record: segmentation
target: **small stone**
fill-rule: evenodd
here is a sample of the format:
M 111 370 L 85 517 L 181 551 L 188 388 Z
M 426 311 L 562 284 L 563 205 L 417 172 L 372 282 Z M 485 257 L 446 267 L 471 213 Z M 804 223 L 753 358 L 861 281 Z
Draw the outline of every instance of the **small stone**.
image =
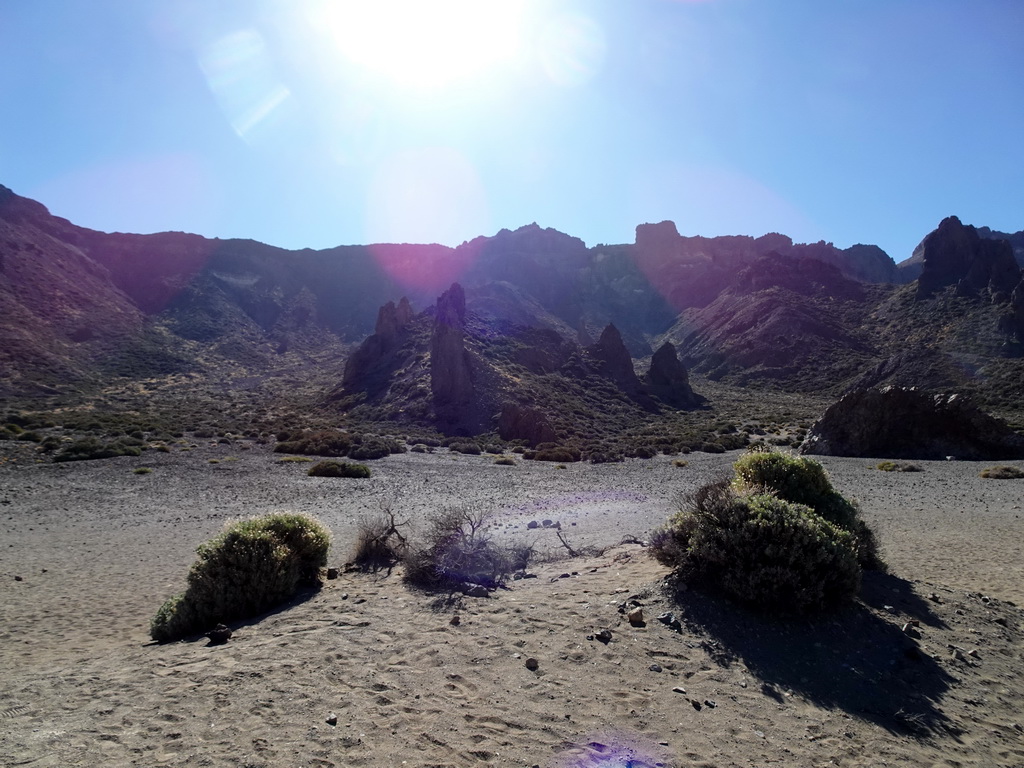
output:
M 663 669 L 660 665 L 656 664 L 652 664 L 649 666 L 649 670 L 653 672 L 659 673 L 663 671 Z
M 22 582 L 24 578 L 19 575 L 15 575 L 14 578 L 14 580 L 18 582 Z
M 1024 726 L 1023 726 L 1019 723 L 1014 723 L 1012 727 L 1016 730 L 1022 732 L 1024 732 Z
M 679 694 L 686 694 L 687 692 L 684 688 L 680 687 L 677 686 L 672 689 L 672 692 Z
M 627 619 L 631 625 L 639 627 L 640 626 L 645 626 L 643 611 L 639 606 L 630 610 L 627 614 Z
M 546 519 L 542 521 L 541 525 L 546 528 L 551 527 L 552 527 L 553 523 L 553 521 L 549 519 Z
M 991 602 L 991 600 L 988 596 L 982 595 L 980 599 L 983 603 L 987 604 Z
M 463 588 L 463 593 L 469 597 L 485 598 L 489 596 L 487 589 L 481 585 L 475 584 L 466 584 Z
M 362 604 L 366 602 L 365 598 L 359 597 L 361 598 L 356 598 L 353 602 L 356 604 Z
M 349 598 L 349 593 L 346 592 L 341 595 L 341 600 L 348 600 Z
M 528 670 L 532 671 L 536 671 L 539 667 L 539 661 L 535 658 L 531 657 L 526 659 L 525 666 Z
M 994 618 L 994 622 L 1004 627 L 1008 627 L 1008 620 L 1004 617 L 999 617 L 995 619 Z
M 902 627 L 902 632 L 907 636 L 915 638 L 919 637 L 919 634 L 916 629 L 913 622 L 906 622 Z
M 223 624 L 217 624 L 207 635 L 211 645 L 218 645 L 226 643 L 232 636 L 232 630 Z
M 696 699 L 691 699 L 691 704 L 696 711 L 700 711 L 702 708 L 701 702 Z
M 327 580 L 334 580 L 338 578 L 339 574 L 339 569 L 335 567 L 327 568 L 326 575 Z
M 456 614 L 451 618 L 449 622 L 451 626 L 459 626 L 461 622 L 460 616 Z
M 612 632 L 608 629 L 604 628 L 595 633 L 595 638 L 602 643 L 607 644 L 612 640 Z
M 527 525 L 527 529 L 535 529 L 539 527 L 539 522 L 535 520 L 531 520 Z
M 325 721 L 328 725 L 335 726 L 337 725 L 338 720 L 337 716 L 333 713 L 329 713 L 326 718 Z
M 980 654 L 978 649 L 972 649 L 966 654 L 969 656 L 976 659 L 980 659 Z
M 558 578 L 561 579 L 571 578 L 571 574 L 567 572 L 565 573 L 560 574 Z
M 709 708 L 713 708 L 717 707 L 717 703 L 713 700 L 709 699 L 705 699 L 703 704 Z
M 657 620 L 662 623 L 666 625 L 670 625 L 675 618 L 674 614 L 671 612 L 663 612 L 657 616 Z
M 934 593 L 930 593 L 928 596 L 928 599 L 936 603 L 941 603 L 941 599 L 938 594 Z
M 745 680 L 741 680 L 740 685 L 743 688 L 747 688 L 748 684 L 746 680 L 744 679 Z

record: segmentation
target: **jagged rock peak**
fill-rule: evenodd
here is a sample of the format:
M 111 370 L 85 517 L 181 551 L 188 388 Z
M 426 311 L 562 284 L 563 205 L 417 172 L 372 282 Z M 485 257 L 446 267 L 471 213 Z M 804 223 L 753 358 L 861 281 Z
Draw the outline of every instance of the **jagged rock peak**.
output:
M 375 330 L 375 334 L 388 338 L 392 338 L 411 321 L 413 314 L 411 305 L 407 297 L 402 297 L 397 307 L 393 301 L 389 301 L 379 309 Z
M 466 307 L 465 291 L 459 283 L 453 283 L 436 301 L 436 326 L 441 324 L 462 329 L 465 325 Z
M 646 378 L 651 393 L 668 403 L 680 407 L 694 406 L 698 400 L 689 383 L 687 371 L 678 358 L 675 346 L 667 340 L 652 356 L 650 367 Z
M 1005 240 L 989 240 L 981 238 L 973 226 L 965 225 L 954 215 L 943 220 L 936 229 L 927 236 L 919 247 L 923 265 L 918 281 L 917 298 L 924 299 L 949 286 L 955 285 L 958 295 L 972 296 L 987 288 L 994 300 L 1007 301 L 1020 279 L 1021 271 L 1014 258 L 1012 246 Z
M 632 359 L 619 331 L 613 324 L 609 323 L 604 329 L 597 343 L 587 348 L 587 352 L 594 362 L 598 373 L 602 376 L 613 381 L 624 391 L 630 393 L 638 391 L 640 387 L 640 383 L 634 371 Z

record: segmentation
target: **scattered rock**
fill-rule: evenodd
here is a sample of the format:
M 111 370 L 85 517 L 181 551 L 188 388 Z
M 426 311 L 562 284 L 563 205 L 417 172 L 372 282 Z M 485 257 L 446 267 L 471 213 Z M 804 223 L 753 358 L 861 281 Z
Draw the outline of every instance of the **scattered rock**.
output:
M 527 529 L 535 529 L 539 527 L 539 522 L 535 520 L 531 520 L 527 525 Z
M 467 584 L 469 583 L 463 585 L 462 593 L 469 597 L 485 598 L 489 596 L 489 592 L 484 586 L 476 584 Z
M 460 616 L 456 614 L 450 620 L 449 624 L 452 626 L 459 626 L 461 622 Z
M 980 659 L 980 654 L 978 649 L 973 649 L 969 651 L 968 651 L 967 655 L 971 657 L 976 659 Z
M 941 603 L 942 601 L 939 595 L 935 593 L 931 593 L 927 596 L 929 600 L 936 603 Z
M 656 664 L 652 664 L 649 666 L 649 670 L 653 672 L 659 673 L 663 671 L 663 669 L 660 665 Z
M 700 701 L 696 699 L 691 699 L 691 704 L 696 711 L 701 711 L 702 705 Z
M 713 708 L 717 707 L 717 703 L 713 700 L 709 699 L 705 699 L 703 703 L 709 708 Z
M 672 692 L 679 694 L 686 694 L 687 692 L 684 688 L 680 687 L 677 686 L 672 689 Z
M 14 580 L 18 582 L 22 582 L 24 578 L 19 575 L 15 575 L 14 578 Z
M 231 629 L 222 624 L 217 624 L 207 635 L 211 645 L 218 645 L 226 643 L 231 638 L 233 633 Z
M 335 726 L 337 725 L 338 719 L 335 713 L 329 713 L 326 718 L 325 721 L 328 725 Z
M 607 645 L 612 639 L 612 631 L 606 628 L 598 631 L 595 635 L 595 639 Z
M 535 658 L 531 657 L 526 659 L 525 666 L 528 670 L 532 671 L 536 671 L 539 667 L 539 661 Z
M 546 528 L 552 527 L 553 523 L 553 521 L 549 519 L 546 519 L 542 521 L 541 525 Z
M 645 626 L 643 611 L 641 607 L 637 606 L 630 610 L 627 614 L 627 619 L 632 626 L 637 627 L 641 627 Z
M 326 572 L 326 578 L 329 580 L 334 580 L 338 578 L 339 574 L 339 569 L 335 567 L 329 567 Z

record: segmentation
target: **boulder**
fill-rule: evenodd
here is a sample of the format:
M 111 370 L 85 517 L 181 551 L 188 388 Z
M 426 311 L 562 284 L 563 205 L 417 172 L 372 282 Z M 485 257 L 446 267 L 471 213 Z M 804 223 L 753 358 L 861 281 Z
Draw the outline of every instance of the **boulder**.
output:
M 537 409 L 513 403 L 509 403 L 504 406 L 498 420 L 498 430 L 500 437 L 504 440 L 525 440 L 532 448 L 541 443 L 557 441 L 557 435 L 544 414 Z
M 652 356 L 651 363 L 646 379 L 649 392 L 668 404 L 681 408 L 695 407 L 700 401 L 690 386 L 686 369 L 679 360 L 674 345 L 670 342 L 665 342 Z
M 880 389 L 861 389 L 849 393 L 830 407 L 812 427 L 799 451 L 804 454 L 909 459 L 942 459 L 950 456 L 970 460 L 998 460 L 1024 457 L 1024 438 L 1013 431 L 1006 423 L 980 411 L 963 394 L 931 394 L 918 389 L 889 386 Z

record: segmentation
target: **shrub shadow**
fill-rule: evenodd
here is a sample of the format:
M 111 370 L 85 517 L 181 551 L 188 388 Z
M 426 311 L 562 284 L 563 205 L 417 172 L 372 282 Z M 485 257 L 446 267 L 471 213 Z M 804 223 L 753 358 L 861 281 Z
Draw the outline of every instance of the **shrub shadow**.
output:
M 810 619 L 785 619 L 758 614 L 702 590 L 685 590 L 672 596 L 685 629 L 703 639 L 701 645 L 718 665 L 726 668 L 740 661 L 763 682 L 762 693 L 781 703 L 794 694 L 826 709 L 838 709 L 876 723 L 892 732 L 925 736 L 935 732 L 956 733 L 940 708 L 941 698 L 956 680 L 918 646 L 917 641 L 903 632 L 902 625 L 913 618 L 931 627 L 945 626 L 926 602 L 915 595 L 909 582 L 884 573 L 866 572 L 860 601 L 837 611 Z

